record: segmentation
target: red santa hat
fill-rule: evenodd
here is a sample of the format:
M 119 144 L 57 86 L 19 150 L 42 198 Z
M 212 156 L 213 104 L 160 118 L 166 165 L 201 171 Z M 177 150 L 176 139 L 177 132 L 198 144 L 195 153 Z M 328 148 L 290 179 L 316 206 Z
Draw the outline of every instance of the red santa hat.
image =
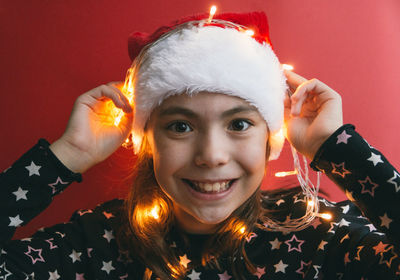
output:
M 264 12 L 253 12 L 251 13 L 228 13 L 215 15 L 212 20 L 208 20 L 208 14 L 197 15 L 184 18 L 162 27 L 151 34 L 137 32 L 130 34 L 128 47 L 130 56 L 133 61 L 134 102 L 135 106 L 133 129 L 134 145 L 135 152 L 139 151 L 144 132 L 145 125 L 152 111 L 171 95 L 184 94 L 192 95 L 203 91 L 214 92 L 242 98 L 258 109 L 269 127 L 271 149 L 270 160 L 277 159 L 283 146 L 284 138 L 282 131 L 284 107 L 284 99 L 287 88 L 286 81 L 282 68 L 271 46 L 267 18 Z

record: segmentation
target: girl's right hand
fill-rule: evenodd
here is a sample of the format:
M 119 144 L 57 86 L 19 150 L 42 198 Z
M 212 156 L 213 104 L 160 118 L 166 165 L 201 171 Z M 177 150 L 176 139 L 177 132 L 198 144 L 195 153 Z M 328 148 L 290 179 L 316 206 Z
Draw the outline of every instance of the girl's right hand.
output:
M 132 108 L 127 98 L 122 94 L 120 90 L 111 84 L 103 85 L 91 90 L 80 96 L 76 100 L 66 129 L 62 137 L 49 146 L 53 152 L 64 165 L 72 171 L 81 173 L 110 156 L 114 151 L 118 149 L 128 136 L 132 128 L 133 112 Z M 122 109 L 125 113 L 118 126 L 114 126 L 114 120 L 110 115 L 106 114 L 106 109 L 107 103 L 111 100 L 116 107 Z

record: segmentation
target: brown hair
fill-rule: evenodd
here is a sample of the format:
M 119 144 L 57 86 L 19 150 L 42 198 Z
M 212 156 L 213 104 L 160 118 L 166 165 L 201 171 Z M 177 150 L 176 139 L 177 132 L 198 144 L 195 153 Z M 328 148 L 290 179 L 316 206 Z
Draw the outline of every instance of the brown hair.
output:
M 178 251 L 171 246 L 173 233 L 182 234 L 185 241 L 184 234 L 175 228 L 175 220 L 172 209 L 172 202 L 160 188 L 155 178 L 152 157 L 149 151 L 148 141 L 145 136 L 134 168 L 133 179 L 133 184 L 124 206 L 125 219 L 117 238 L 120 245 L 124 250 L 135 252 L 135 256 L 147 267 L 143 279 L 150 279 L 153 272 L 162 279 L 183 279 L 187 272 L 196 267 L 186 267 L 180 264 Z M 220 268 L 219 257 L 226 256 L 235 279 L 245 279 L 245 272 L 255 273 L 256 269 L 247 256 L 245 249 L 246 237 L 255 227 L 259 226 L 265 211 L 262 206 L 261 191 L 259 187 L 240 207 L 235 210 L 227 220 L 222 223 L 214 234 L 209 237 L 205 244 L 201 257 L 201 266 Z M 266 159 L 269 159 L 270 147 L 268 137 Z M 152 212 L 155 208 L 157 213 Z

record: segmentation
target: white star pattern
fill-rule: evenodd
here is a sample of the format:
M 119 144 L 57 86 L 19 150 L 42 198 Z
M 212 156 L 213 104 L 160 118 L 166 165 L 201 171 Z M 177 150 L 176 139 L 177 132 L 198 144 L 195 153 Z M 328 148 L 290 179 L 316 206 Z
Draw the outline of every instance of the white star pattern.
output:
M 114 239 L 113 231 L 112 230 L 108 231 L 109 230 L 104 230 L 105 234 L 102 236 L 110 243 L 112 239 Z
M 374 225 L 372 224 L 367 224 L 366 226 L 368 227 L 370 232 L 377 230 L 376 229 Z
M 389 230 L 389 225 L 392 221 L 392 219 L 390 219 L 387 215 L 387 213 L 384 213 L 384 215 L 379 217 L 381 220 L 381 226 L 384 227 L 388 228 Z
M 346 131 L 343 131 L 342 133 L 337 136 L 337 140 L 336 144 L 342 143 L 346 144 L 348 143 L 348 139 L 352 137 L 352 136 L 346 133 Z
M 29 172 L 29 176 L 31 176 L 35 175 L 40 176 L 39 170 L 41 167 L 42 166 L 35 165 L 35 164 L 32 160 L 30 165 L 25 167 Z
M 342 212 L 343 214 L 347 214 L 347 212 L 348 212 L 350 208 L 349 205 L 344 205 L 346 206 L 341 206 L 342 210 L 343 208 Z
M 6 269 L 5 263 L 4 262 L 1 266 L 0 264 L 0 275 L 1 279 L 5 279 L 4 280 L 8 278 L 8 276 L 11 276 L 12 274 L 11 272 Z
M 27 200 L 26 194 L 29 192 L 25 190 L 23 190 L 20 186 L 17 191 L 13 192 L 12 192 L 16 197 L 16 201 L 21 200 L 19 199 Z
M 272 247 L 271 250 L 278 249 L 280 249 L 280 247 L 282 243 L 282 242 L 279 241 L 278 238 L 276 238 L 272 241 L 269 241 L 269 243 L 270 243 Z
M 285 200 L 281 199 L 279 199 L 276 203 L 277 206 L 280 206 L 280 204 L 285 202 Z
M 314 265 L 313 266 L 316 271 L 316 275 L 315 273 L 314 279 L 318 279 L 319 275 L 319 270 L 321 267 L 322 266 Z
M 200 280 L 200 273 L 199 273 L 194 270 L 192 270 L 191 274 L 187 275 L 187 277 L 188 277 L 192 280 Z
M 339 227 L 346 226 L 346 227 L 350 225 L 350 222 L 349 222 L 343 218 L 342 218 L 338 225 Z
M 77 261 L 81 261 L 80 258 L 80 257 L 82 253 L 78 252 L 74 250 L 72 250 L 72 253 L 68 256 L 72 259 L 72 263 L 75 263 Z
M 400 189 L 400 180 L 398 181 L 396 180 L 400 179 L 400 176 L 398 172 L 394 171 L 393 170 L 394 176 L 387 181 L 389 183 L 393 184 L 395 187 L 396 192 L 398 192 Z
M 285 270 L 288 265 L 282 262 L 282 260 L 281 260 L 276 264 L 274 265 L 275 269 L 275 273 L 279 272 L 286 273 Z
M 378 163 L 383 163 L 382 158 L 381 160 L 381 155 L 376 154 L 372 152 L 371 153 L 370 159 L 369 157 L 367 160 L 372 162 L 375 167 Z
M 339 223 L 334 222 L 330 222 L 330 230 L 329 228 L 328 232 L 333 233 L 335 233 L 335 229 L 338 224 Z
M 60 275 L 59 275 L 57 270 L 53 271 L 55 272 L 49 272 L 49 280 L 56 280 L 60 278 Z
M 18 215 L 14 217 L 10 217 L 9 216 L 10 222 L 9 226 L 18 227 L 24 222 L 21 220 L 19 215 Z
M 100 269 L 104 271 L 109 275 L 112 270 L 116 270 L 115 269 L 112 265 L 112 261 L 106 262 L 102 261 L 103 265 L 104 266 Z
M 24 280 L 34 280 L 35 279 L 35 275 L 33 271 L 30 275 L 29 273 L 29 275 L 24 273 L 26 277 Z

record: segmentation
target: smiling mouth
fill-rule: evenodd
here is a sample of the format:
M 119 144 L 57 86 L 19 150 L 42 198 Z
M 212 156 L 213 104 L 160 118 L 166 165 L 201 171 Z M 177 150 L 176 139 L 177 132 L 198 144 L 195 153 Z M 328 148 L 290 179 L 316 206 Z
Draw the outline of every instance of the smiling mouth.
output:
M 193 189 L 198 192 L 210 194 L 214 194 L 223 192 L 227 190 L 232 186 L 233 182 L 237 180 L 237 179 L 223 181 L 211 183 L 207 183 L 195 181 L 193 181 L 186 179 L 181 179 L 186 183 Z

